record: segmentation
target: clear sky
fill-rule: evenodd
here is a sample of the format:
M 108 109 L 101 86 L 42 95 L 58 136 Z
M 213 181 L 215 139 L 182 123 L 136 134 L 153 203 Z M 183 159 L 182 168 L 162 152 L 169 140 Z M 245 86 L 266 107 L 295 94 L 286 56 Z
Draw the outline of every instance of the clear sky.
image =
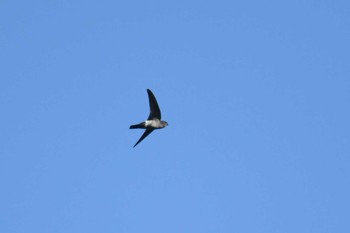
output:
M 297 233 L 349 233 L 350 227 L 350 2 L 345 0 L 293 1 L 72 1 L 16 1 L 2 0 L 0 7 L 0 233 L 96 233 L 182 232 Z M 154 92 L 169 127 L 154 132 L 135 148 L 133 146 L 144 130 L 130 130 L 129 126 L 145 120 L 149 113 L 147 87 Z

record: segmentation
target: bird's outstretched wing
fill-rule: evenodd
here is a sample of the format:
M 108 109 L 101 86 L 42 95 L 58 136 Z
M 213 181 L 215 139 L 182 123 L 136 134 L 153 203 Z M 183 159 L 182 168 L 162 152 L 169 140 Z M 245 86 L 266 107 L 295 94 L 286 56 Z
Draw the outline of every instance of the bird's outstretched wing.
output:
M 157 101 L 153 93 L 148 89 L 147 90 L 147 91 L 149 99 L 150 111 L 150 116 L 149 114 L 148 120 L 151 120 L 155 118 L 160 119 L 161 119 L 161 112 L 158 105 Z
M 134 146 L 135 147 L 145 138 L 154 130 L 152 129 L 146 129 L 142 136 L 140 138 Z

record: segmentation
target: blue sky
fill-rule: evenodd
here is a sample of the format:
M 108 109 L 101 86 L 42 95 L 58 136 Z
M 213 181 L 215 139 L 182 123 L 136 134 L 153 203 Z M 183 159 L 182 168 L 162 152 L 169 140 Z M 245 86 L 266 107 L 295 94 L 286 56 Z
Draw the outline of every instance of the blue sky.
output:
M 228 232 L 297 233 L 349 232 L 350 120 L 350 5 L 348 1 L 173 1 L 5 1 L 0 2 L 0 186 L 0 233 L 40 232 L 67 233 L 88 232 Z M 136 147 L 132 147 L 144 131 L 129 129 L 129 125 L 141 122 L 149 116 L 147 88 L 151 89 L 157 98 L 168 127 L 153 133 Z

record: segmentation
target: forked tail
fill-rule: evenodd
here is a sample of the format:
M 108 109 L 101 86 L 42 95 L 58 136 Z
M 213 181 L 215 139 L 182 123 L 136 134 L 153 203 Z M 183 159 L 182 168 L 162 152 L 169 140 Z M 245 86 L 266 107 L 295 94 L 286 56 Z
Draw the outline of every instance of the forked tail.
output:
M 143 122 L 135 125 L 131 125 L 130 128 L 131 129 L 139 129 L 137 128 L 141 129 L 145 129 L 146 127 L 145 126 L 145 122 Z

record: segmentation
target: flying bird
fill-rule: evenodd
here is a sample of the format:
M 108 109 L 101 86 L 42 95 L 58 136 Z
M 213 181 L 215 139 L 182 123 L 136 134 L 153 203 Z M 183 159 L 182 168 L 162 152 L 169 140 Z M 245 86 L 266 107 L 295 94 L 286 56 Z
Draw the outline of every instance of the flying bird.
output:
M 156 129 L 160 129 L 165 127 L 169 124 L 165 121 L 161 121 L 161 112 L 158 105 L 157 101 L 154 95 L 151 91 L 151 90 L 147 89 L 148 96 L 149 100 L 150 112 L 149 116 L 147 120 L 138 124 L 130 126 L 130 129 L 146 129 L 143 134 L 133 147 L 135 147 L 144 139 L 151 133 Z

